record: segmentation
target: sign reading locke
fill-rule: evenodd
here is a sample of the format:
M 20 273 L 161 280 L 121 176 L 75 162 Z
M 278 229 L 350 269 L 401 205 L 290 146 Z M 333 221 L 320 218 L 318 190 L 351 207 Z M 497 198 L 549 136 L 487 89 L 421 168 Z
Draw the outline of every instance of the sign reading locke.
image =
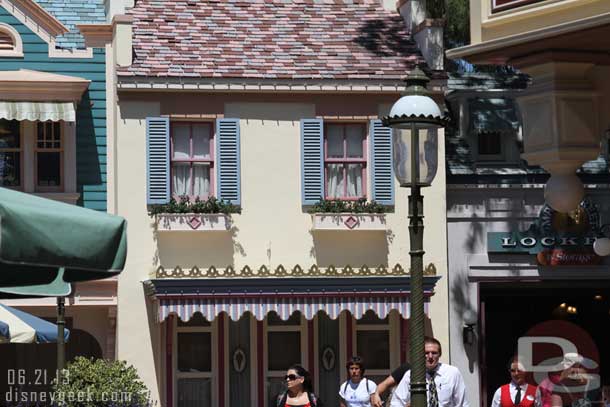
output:
M 510 232 L 488 232 L 487 236 L 489 253 L 527 253 L 536 255 L 538 263 L 542 265 L 591 265 L 598 264 L 602 259 L 593 252 L 592 246 L 599 232 L 599 214 L 595 206 L 585 199 L 581 203 L 577 209 L 569 213 L 558 213 L 546 204 L 541 211 L 538 219 L 526 231 Z

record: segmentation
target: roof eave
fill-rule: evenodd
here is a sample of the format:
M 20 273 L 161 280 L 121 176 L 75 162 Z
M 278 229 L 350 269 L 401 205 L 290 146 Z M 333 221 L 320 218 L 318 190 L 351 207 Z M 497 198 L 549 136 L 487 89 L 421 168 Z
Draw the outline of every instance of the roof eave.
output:
M 119 76 L 117 85 L 118 91 L 201 91 L 212 92 L 293 93 L 361 93 L 366 92 L 395 94 L 403 91 L 405 87 L 404 83 L 400 78 L 379 80 L 357 79 L 326 80 L 306 79 L 288 79 L 284 80 L 276 79 L 242 78 L 229 79 L 169 77 L 153 77 Z M 432 89 L 441 87 L 445 80 L 433 80 Z
M 610 13 L 605 13 L 591 17 L 518 34 L 499 38 L 492 40 L 447 50 L 445 55 L 450 59 L 464 59 L 472 63 L 479 64 L 506 64 L 508 61 L 516 56 L 511 54 L 511 48 L 519 45 L 541 40 L 605 25 L 610 23 Z M 494 52 L 502 49 L 501 53 Z
M 53 37 L 64 34 L 69 32 L 69 29 L 41 6 L 32 0 L 21 0 L 21 1 L 13 3 L 15 7 L 19 8 L 28 15 L 32 17 L 47 33 Z
M 23 70 L 17 71 L 4 71 L 0 76 L 0 90 L 1 100 L 9 101 L 64 101 L 79 102 L 83 94 L 89 87 L 90 81 L 82 78 L 63 75 L 51 74 L 43 72 Z

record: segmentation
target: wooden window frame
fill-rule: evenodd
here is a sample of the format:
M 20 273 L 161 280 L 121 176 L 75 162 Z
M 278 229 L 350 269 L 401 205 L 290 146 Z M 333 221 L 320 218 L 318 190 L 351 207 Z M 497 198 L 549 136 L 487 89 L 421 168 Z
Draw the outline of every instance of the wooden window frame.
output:
M 207 163 L 210 171 L 210 192 L 208 196 L 200 196 L 188 193 L 188 197 L 192 200 L 197 198 L 202 199 L 207 199 L 215 195 L 215 186 L 216 182 L 215 177 L 215 137 L 214 123 L 209 121 L 172 121 L 170 124 L 170 158 L 169 169 L 171 196 L 175 199 L 179 199 L 180 195 L 175 194 L 173 190 L 173 163 L 188 163 L 190 167 L 191 183 L 189 188 L 192 193 L 194 187 L 193 164 L 198 163 Z M 210 155 L 208 159 L 193 159 L 193 125 L 208 124 L 210 129 L 209 134 L 210 138 L 209 141 L 210 145 L 209 147 Z M 178 126 L 185 126 L 189 126 L 189 159 L 174 159 L 174 129 Z
M 477 161 L 482 162 L 493 162 L 504 161 L 506 158 L 506 149 L 504 140 L 504 136 L 501 132 L 493 131 L 491 132 L 476 132 L 476 141 Z M 499 144 L 500 152 L 497 154 L 482 154 L 479 150 L 479 144 L 482 137 L 488 136 L 488 133 L 497 133 L 499 140 Z
M 367 146 L 369 135 L 367 123 L 361 122 L 324 122 L 323 154 L 324 186 L 324 197 L 328 200 L 356 201 L 362 198 L 368 198 L 367 184 L 368 152 Z M 362 145 L 363 153 L 362 158 L 353 158 L 347 157 L 347 146 L 346 127 L 349 125 L 359 125 L 363 127 L 363 136 Z M 328 175 L 327 164 L 343 164 L 343 171 L 344 193 L 342 197 L 330 197 L 327 190 L 328 180 Z M 329 159 L 328 154 L 328 127 L 338 125 L 343 127 L 343 157 L 339 158 L 334 157 Z M 347 164 L 362 164 L 362 196 L 347 196 L 348 187 L 347 182 Z
M 503 11 L 510 10 L 518 8 L 536 3 L 542 2 L 544 0 L 491 0 L 491 13 L 498 13 Z
M 259 357 L 263 357 L 264 377 L 258 379 L 267 381 L 267 379 L 274 378 L 281 378 L 286 374 L 286 370 L 269 370 L 268 362 L 269 348 L 269 338 L 268 334 L 271 332 L 298 332 L 300 335 L 300 364 L 304 366 L 307 360 L 307 322 L 303 314 L 301 312 L 300 317 L 299 324 L 289 325 L 268 325 L 268 313 L 264 320 L 264 326 L 263 330 L 264 334 L 263 338 L 264 344 L 263 355 L 259 355 Z M 267 387 L 265 386 L 263 397 L 264 397 L 265 403 L 268 403 L 267 396 Z
M 24 143 L 27 141 L 24 134 L 23 121 L 19 121 L 19 148 L 0 148 L 0 152 L 4 153 L 11 152 L 19 152 L 20 165 L 19 178 L 19 185 L 15 186 L 4 186 L 2 187 L 15 190 L 22 191 L 24 190 L 24 150 L 25 148 Z
M 399 355 L 399 349 L 396 348 L 397 326 L 398 322 L 397 317 L 394 313 L 390 312 L 387 317 L 388 318 L 387 323 L 381 324 L 359 324 L 357 319 L 350 315 L 353 319 L 353 352 L 356 353 L 358 348 L 358 331 L 384 331 L 388 332 L 388 363 L 389 369 L 366 369 L 367 376 L 380 376 L 387 377 L 395 367 L 394 362 L 395 357 Z
M 62 192 L 65 188 L 64 186 L 65 182 L 64 165 L 65 133 L 63 122 L 57 122 L 60 134 L 59 138 L 60 146 L 59 148 L 50 148 L 44 147 L 42 148 L 38 147 L 38 126 L 47 124 L 44 122 L 37 121 L 34 129 L 35 133 L 33 137 L 34 171 L 34 188 L 36 192 Z M 39 185 L 38 174 L 38 152 L 45 153 L 59 153 L 60 157 L 59 164 L 60 185 L 56 186 L 43 186 Z M 46 140 L 46 126 L 44 126 L 45 142 Z M 54 128 L 56 122 L 52 122 Z
M 178 383 L 180 379 L 210 379 L 211 383 L 211 406 L 217 406 L 217 386 L 218 378 L 216 374 L 218 363 L 224 363 L 224 359 L 221 361 L 218 360 L 219 356 L 215 350 L 218 349 L 218 345 L 217 318 L 207 326 L 178 326 L 178 317 L 172 318 L 173 326 L 173 332 L 172 355 L 175 355 L 172 359 L 173 381 L 173 405 L 178 406 Z M 211 363 L 211 367 L 209 372 L 180 372 L 178 369 L 178 361 L 179 357 L 178 350 L 178 335 L 181 333 L 210 333 L 210 341 L 211 347 L 210 351 Z

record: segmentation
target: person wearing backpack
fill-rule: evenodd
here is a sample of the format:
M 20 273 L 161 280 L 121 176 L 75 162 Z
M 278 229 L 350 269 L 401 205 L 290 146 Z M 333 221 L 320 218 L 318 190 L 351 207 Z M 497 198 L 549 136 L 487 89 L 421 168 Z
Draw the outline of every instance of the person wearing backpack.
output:
M 362 358 L 358 356 L 354 356 L 346 362 L 346 367 L 349 378 L 347 381 L 340 386 L 339 394 L 340 398 L 340 407 L 371 407 L 370 400 L 371 394 L 375 393 L 377 387 L 376 383 L 364 377 L 365 369 L 364 362 Z
M 279 394 L 276 399 L 275 407 L 323 407 L 323 404 L 313 392 L 312 380 L 308 371 L 300 365 L 292 365 L 288 369 L 284 378 L 286 382 L 287 390 Z

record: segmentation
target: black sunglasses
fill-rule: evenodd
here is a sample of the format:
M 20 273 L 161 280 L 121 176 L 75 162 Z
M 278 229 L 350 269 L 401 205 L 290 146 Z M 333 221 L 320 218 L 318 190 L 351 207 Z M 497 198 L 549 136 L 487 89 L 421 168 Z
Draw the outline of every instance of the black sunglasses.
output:
M 295 374 L 289 374 L 284 376 L 284 380 L 289 380 L 291 381 L 301 377 Z

